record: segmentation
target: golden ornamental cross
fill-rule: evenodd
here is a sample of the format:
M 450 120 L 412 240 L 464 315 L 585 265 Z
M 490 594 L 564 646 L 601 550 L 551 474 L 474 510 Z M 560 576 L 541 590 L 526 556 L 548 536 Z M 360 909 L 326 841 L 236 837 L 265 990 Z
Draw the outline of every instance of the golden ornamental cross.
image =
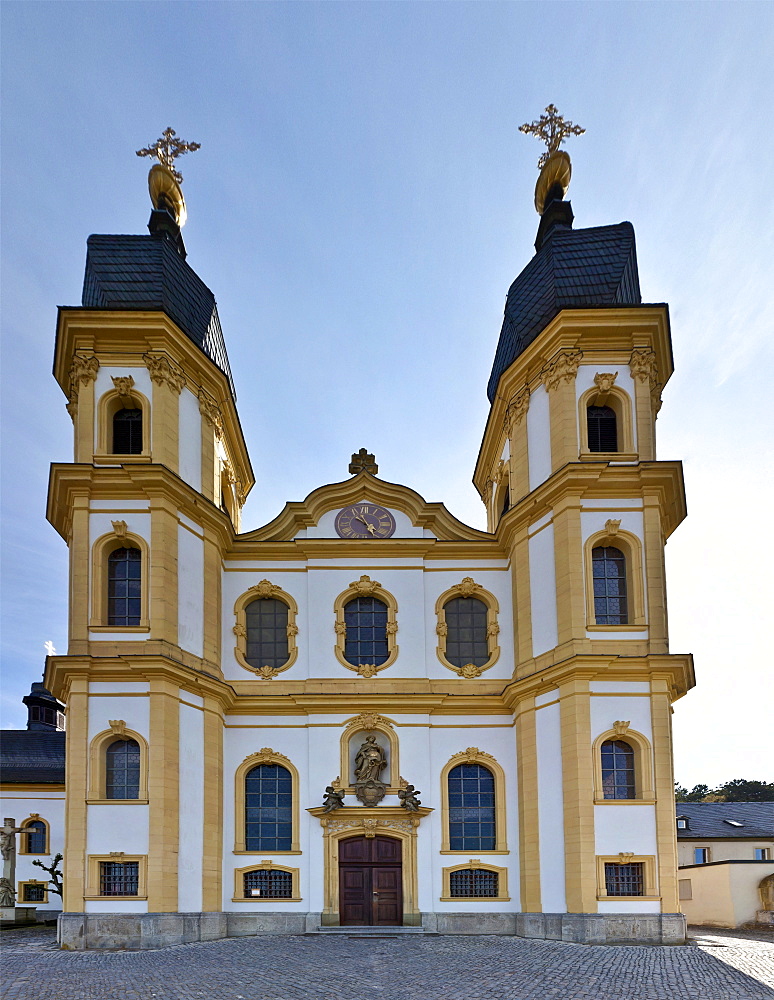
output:
M 543 167 L 551 155 L 557 151 L 567 135 L 582 135 L 586 130 L 563 118 L 559 113 L 555 105 L 550 104 L 544 109 L 548 113 L 541 115 L 536 122 L 522 124 L 518 130 L 525 134 L 531 134 L 547 144 L 547 151 L 542 154 L 538 162 L 538 169 Z
M 182 182 L 183 176 L 174 167 L 175 158 L 188 152 L 198 150 L 202 144 L 194 142 L 185 142 L 177 136 L 174 129 L 167 127 L 161 137 L 153 144 L 135 152 L 138 157 L 152 156 L 157 158 L 159 162 L 170 170 L 178 182 Z

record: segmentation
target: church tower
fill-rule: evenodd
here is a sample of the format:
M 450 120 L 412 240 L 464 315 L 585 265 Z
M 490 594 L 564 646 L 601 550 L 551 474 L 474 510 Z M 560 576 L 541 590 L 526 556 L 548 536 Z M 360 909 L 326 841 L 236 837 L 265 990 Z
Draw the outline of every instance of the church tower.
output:
M 632 224 L 575 229 L 567 193 L 571 163 L 560 142 L 579 130 L 550 107 L 531 130 L 548 141 L 534 197 L 540 218 L 535 255 L 511 285 L 489 385 L 490 411 L 473 479 L 487 508 L 487 531 L 472 528 L 405 485 L 385 481 L 366 447 L 352 455 L 348 478 L 318 487 L 259 528 L 243 529 L 240 510 L 253 481 L 214 296 L 188 264 L 181 232 L 186 210 L 174 159 L 192 148 L 170 130 L 140 155 L 152 155 L 150 235 L 90 236 L 81 307 L 59 309 L 54 370 L 74 426 L 74 459 L 52 467 L 47 515 L 70 550 L 68 654 L 48 657 L 45 686 L 67 709 L 64 898 L 58 940 L 68 948 L 145 947 L 260 933 L 335 933 L 340 927 L 375 926 L 419 933 L 497 933 L 580 942 L 680 943 L 686 923 L 678 911 L 670 704 L 693 687 L 692 658 L 668 651 L 664 543 L 686 514 L 680 463 L 656 460 L 655 429 L 661 390 L 673 371 L 667 306 L 641 302 Z

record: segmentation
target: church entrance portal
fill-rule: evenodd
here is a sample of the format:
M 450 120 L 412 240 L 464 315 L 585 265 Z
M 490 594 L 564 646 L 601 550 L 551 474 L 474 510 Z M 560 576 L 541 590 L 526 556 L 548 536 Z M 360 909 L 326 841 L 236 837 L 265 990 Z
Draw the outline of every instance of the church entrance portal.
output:
M 367 925 L 394 926 L 403 924 L 402 879 L 402 845 L 399 839 L 379 836 L 370 838 L 362 836 L 344 839 L 339 842 L 339 860 L 340 924 L 344 926 L 362 926 Z

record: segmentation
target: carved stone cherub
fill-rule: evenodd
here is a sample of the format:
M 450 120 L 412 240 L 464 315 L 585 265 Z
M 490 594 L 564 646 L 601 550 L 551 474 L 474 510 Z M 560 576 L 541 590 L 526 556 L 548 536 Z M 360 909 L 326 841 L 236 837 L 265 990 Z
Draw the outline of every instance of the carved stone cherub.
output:
M 400 802 L 404 809 L 410 812 L 417 811 L 421 803 L 418 797 L 421 793 L 413 784 L 407 784 L 405 788 L 399 789 L 398 794 Z
M 344 804 L 344 799 L 345 793 L 343 789 L 337 789 L 330 785 L 325 788 L 323 803 L 324 812 L 327 813 L 341 808 Z

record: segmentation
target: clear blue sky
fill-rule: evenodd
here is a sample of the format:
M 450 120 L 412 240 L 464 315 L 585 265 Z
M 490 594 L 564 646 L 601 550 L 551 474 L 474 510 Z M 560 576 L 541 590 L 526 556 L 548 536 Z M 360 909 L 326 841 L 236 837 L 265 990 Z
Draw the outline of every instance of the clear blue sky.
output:
M 488 410 L 485 389 L 509 284 L 530 258 L 538 219 L 532 203 L 539 144 L 516 130 L 551 101 L 588 132 L 568 144 L 575 170 L 570 194 L 579 228 L 631 219 L 636 229 L 643 298 L 670 302 L 676 366 L 658 422 L 659 457 L 684 459 L 690 517 L 667 544 L 672 649 L 696 653 L 698 688 L 676 706 L 676 775 L 685 783 L 745 777 L 774 780 L 769 747 L 772 712 L 772 335 L 771 78 L 774 8 L 766 3 L 36 3 L 2 3 L 3 101 L 3 726 L 23 726 L 21 697 L 41 674 L 46 639 L 66 650 L 66 547 L 44 519 L 48 464 L 71 459 L 71 424 L 51 372 L 56 304 L 79 304 L 87 235 L 146 231 L 148 162 L 133 155 L 169 125 L 203 148 L 180 161 L 190 218 L 184 233 L 191 263 L 217 296 L 257 482 L 246 508 L 245 527 L 254 528 L 322 483 L 346 479 L 349 456 L 362 445 L 375 452 L 383 478 L 405 483 L 480 527 L 484 509 L 469 482 Z

